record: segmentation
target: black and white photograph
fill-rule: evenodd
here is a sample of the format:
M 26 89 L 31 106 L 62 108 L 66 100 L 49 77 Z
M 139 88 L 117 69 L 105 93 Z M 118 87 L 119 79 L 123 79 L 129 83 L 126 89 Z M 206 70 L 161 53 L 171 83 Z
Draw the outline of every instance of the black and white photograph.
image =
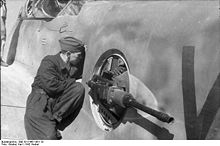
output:
M 73 140 L 185 140 L 220 140 L 220 0 L 214 0 L 72 0 L 1 0 L 1 125 L 1 145 L 23 145 L 41 145 L 46 140 L 58 140 L 63 141 L 68 140 L 74 144 Z

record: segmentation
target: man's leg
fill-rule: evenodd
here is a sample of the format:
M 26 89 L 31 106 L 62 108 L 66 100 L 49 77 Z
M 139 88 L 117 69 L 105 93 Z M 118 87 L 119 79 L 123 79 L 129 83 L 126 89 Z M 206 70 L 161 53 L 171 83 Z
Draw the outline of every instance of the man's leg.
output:
M 57 128 L 58 129 L 62 131 L 69 125 L 72 123 L 79 113 L 82 107 L 84 99 L 85 93 L 85 89 L 81 83 L 76 82 L 64 91 L 63 95 L 57 99 L 57 101 L 53 109 L 53 115 L 56 120 L 57 118 L 58 123 Z
M 29 140 L 58 140 L 56 126 L 56 121 L 49 120 L 46 116 L 37 116 L 33 114 L 35 113 L 27 113 L 29 114 L 25 114 L 25 128 L 28 141 Z
M 83 104 L 83 100 L 82 103 L 80 100 L 81 104 L 80 102 L 78 107 L 75 107 L 75 109 L 71 111 L 74 111 L 68 116 L 61 120 L 62 121 L 58 123 L 56 129 L 57 127 L 57 129 L 62 131 L 72 123 L 75 119 L 79 113 L 81 109 L 82 106 L 79 106 Z
M 25 115 L 24 120 L 27 139 L 32 140 L 56 140 L 58 139 L 57 135 L 56 122 L 55 120 L 51 120 L 50 118 L 52 115 L 52 114 L 48 109 L 46 112 L 44 111 L 45 107 L 47 104 L 48 97 L 47 95 L 43 95 L 39 93 L 32 92 L 29 96 L 27 102 L 26 112 Z

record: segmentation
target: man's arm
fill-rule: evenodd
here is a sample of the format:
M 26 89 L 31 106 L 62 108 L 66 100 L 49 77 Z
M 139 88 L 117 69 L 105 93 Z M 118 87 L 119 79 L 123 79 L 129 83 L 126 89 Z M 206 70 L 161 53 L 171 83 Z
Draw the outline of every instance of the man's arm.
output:
M 48 95 L 54 95 L 62 93 L 64 90 L 70 86 L 75 82 L 75 79 L 73 78 L 68 79 L 64 80 L 60 80 L 57 72 L 55 64 L 49 59 L 46 56 L 42 61 L 38 71 L 40 78 L 42 88 L 46 91 Z

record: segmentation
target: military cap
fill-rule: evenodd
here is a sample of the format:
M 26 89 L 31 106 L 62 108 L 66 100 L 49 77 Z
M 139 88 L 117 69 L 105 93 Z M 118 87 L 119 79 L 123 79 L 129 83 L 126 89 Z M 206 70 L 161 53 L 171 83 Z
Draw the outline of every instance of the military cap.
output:
M 61 50 L 73 52 L 73 53 L 76 52 L 80 52 L 85 51 L 84 44 L 83 42 L 73 37 L 67 36 L 69 37 L 64 37 L 59 40 L 60 45 L 61 49 Z

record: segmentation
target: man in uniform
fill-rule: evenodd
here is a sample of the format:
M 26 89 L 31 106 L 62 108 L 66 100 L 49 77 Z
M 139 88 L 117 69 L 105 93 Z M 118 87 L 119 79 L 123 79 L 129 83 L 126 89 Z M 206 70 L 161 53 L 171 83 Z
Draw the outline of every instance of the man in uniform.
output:
M 32 91 L 28 97 L 27 101 L 25 117 L 24 116 L 25 124 L 25 128 L 28 139 L 43 140 L 53 140 L 61 139 L 62 137 L 59 131 L 63 131 L 66 127 L 72 123 L 79 113 L 82 107 L 84 99 L 85 89 L 81 83 L 77 81 L 82 78 L 83 67 L 85 56 L 85 48 L 83 43 L 79 40 L 75 38 L 71 37 L 64 37 L 59 40 L 61 48 L 61 50 L 58 54 L 54 55 L 49 55 L 43 58 L 37 72 L 37 74 L 32 85 Z

